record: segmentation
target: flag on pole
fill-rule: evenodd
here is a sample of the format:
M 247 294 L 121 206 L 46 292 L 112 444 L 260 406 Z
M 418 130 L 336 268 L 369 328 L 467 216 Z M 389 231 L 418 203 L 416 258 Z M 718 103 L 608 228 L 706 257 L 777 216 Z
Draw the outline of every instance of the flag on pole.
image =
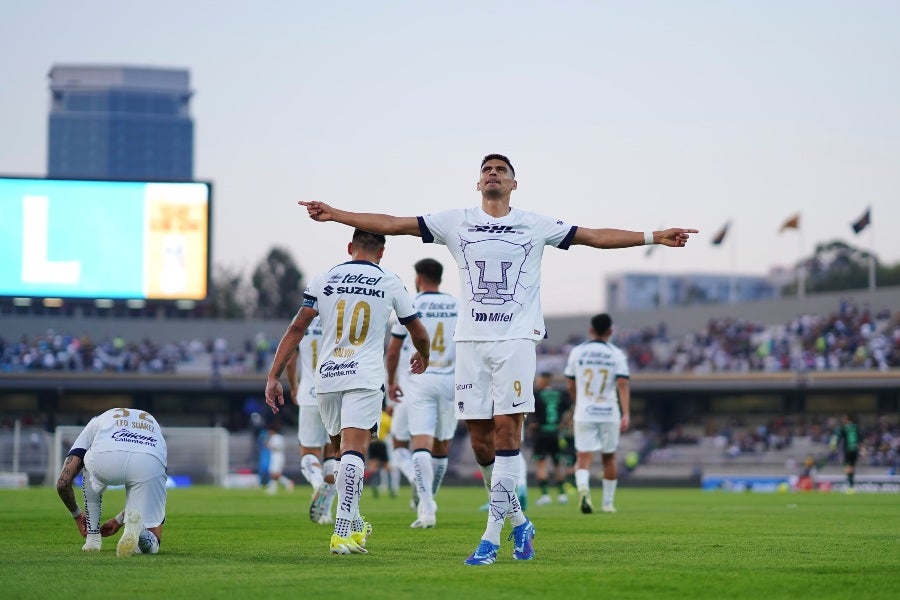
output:
M 711 241 L 711 245 L 717 246 L 722 244 L 727 234 L 731 222 L 726 222 L 719 231 L 714 237 Z
M 871 209 L 870 207 L 865 210 L 862 216 L 851 224 L 854 234 L 858 234 L 868 226 L 870 225 L 871 221 Z
M 779 229 L 779 234 L 788 229 L 799 229 L 800 221 L 800 212 L 788 218 Z

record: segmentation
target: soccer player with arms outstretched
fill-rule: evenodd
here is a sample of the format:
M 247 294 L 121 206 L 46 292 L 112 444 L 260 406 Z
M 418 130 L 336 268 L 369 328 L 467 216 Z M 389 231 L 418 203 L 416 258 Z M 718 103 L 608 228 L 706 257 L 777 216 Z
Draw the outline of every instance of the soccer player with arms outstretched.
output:
M 457 343 L 455 416 L 466 421 L 474 454 L 486 481 L 490 481 L 491 497 L 487 526 L 476 549 L 464 562 L 471 565 L 488 565 L 495 562 L 505 520 L 512 522 L 513 559 L 528 560 L 534 557 L 533 538 L 536 530 L 524 513 L 515 494 L 519 477 L 520 449 L 524 416 L 534 410 L 533 382 L 536 370 L 536 345 L 546 334 L 540 302 L 540 268 L 545 245 L 566 249 L 574 243 L 597 248 L 626 248 L 650 243 L 683 248 L 694 229 L 674 228 L 646 233 L 607 228 L 597 229 L 573 226 L 556 219 L 510 207 L 511 194 L 517 187 L 514 168 L 506 156 L 490 153 L 481 162 L 480 176 L 476 188 L 481 194 L 481 205 L 466 209 L 454 209 L 417 217 L 405 217 L 340 210 L 318 201 L 300 201 L 314 221 L 333 221 L 387 235 L 420 236 L 425 243 L 445 244 L 457 263 L 460 279 L 461 308 L 454 338 Z

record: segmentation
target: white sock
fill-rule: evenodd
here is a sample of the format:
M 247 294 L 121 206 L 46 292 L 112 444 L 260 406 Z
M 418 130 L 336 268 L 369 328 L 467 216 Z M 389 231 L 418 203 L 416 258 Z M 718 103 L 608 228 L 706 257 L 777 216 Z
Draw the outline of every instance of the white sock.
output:
M 610 480 L 604 478 L 602 481 L 602 486 L 603 490 L 602 495 L 602 501 L 603 505 L 612 505 L 614 500 L 615 493 L 617 484 L 617 480 Z
M 344 538 L 349 535 L 352 522 L 359 514 L 359 503 L 364 484 L 365 463 L 362 457 L 354 452 L 348 452 L 342 455 L 336 482 L 338 500 L 334 533 Z
M 432 468 L 434 475 L 432 487 L 432 496 L 435 498 L 440 488 L 448 467 L 448 459 L 447 455 L 442 457 L 432 457 Z
M 433 487 L 434 477 L 431 453 L 425 449 L 417 449 L 412 455 L 412 460 L 415 476 L 415 483 L 419 496 L 419 514 L 426 512 L 431 512 L 433 505 Z
M 575 472 L 576 487 L 580 493 L 589 493 L 589 484 L 590 474 L 589 470 L 585 469 L 577 469 Z
M 310 454 L 306 454 L 301 459 L 301 473 L 315 490 L 324 482 L 324 474 L 323 467 L 317 456 Z
M 94 489 L 90 481 L 90 474 L 85 470 L 83 473 L 82 486 L 85 502 L 85 507 L 84 511 L 86 515 L 87 527 L 87 533 L 90 535 L 100 535 L 100 522 L 102 503 L 102 494 L 97 493 Z
M 496 545 L 500 545 L 500 535 L 507 517 L 510 517 L 513 526 L 526 522 L 516 495 L 516 488 L 519 475 L 519 456 L 496 456 L 491 476 L 491 497 L 486 529 L 482 538 Z M 517 519 L 513 521 L 514 513 Z

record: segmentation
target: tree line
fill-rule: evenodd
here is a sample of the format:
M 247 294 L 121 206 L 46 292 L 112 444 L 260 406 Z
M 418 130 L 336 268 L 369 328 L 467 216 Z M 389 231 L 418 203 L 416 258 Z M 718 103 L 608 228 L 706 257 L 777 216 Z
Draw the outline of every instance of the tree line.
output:
M 298 310 L 305 285 L 304 276 L 290 252 L 285 248 L 276 246 L 255 266 L 248 281 L 240 269 L 217 264 L 213 271 L 208 308 L 209 317 L 228 319 L 258 318 L 263 319 L 291 319 Z M 874 254 L 839 240 L 819 243 L 811 256 L 802 258 L 794 265 L 806 272 L 805 289 L 807 293 L 826 292 L 868 288 L 870 274 L 870 259 L 874 259 L 876 283 L 878 287 L 900 286 L 900 263 L 884 264 Z M 797 283 L 790 283 L 781 289 L 782 296 L 793 296 L 797 294 Z

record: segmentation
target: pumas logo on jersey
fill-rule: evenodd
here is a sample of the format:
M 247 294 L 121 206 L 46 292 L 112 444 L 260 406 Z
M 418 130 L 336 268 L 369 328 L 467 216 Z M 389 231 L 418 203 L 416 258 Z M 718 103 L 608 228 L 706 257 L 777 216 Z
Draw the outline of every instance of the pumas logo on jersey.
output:
M 477 225 L 472 228 L 468 228 L 468 232 L 487 233 L 496 234 L 517 233 L 512 226 L 504 225 Z
M 514 313 L 492 312 L 480 312 L 473 309 L 471 313 L 476 322 L 510 322 L 514 315 Z
M 460 401 L 461 402 L 457 402 L 457 409 L 459 413 L 464 413 L 464 402 Z

